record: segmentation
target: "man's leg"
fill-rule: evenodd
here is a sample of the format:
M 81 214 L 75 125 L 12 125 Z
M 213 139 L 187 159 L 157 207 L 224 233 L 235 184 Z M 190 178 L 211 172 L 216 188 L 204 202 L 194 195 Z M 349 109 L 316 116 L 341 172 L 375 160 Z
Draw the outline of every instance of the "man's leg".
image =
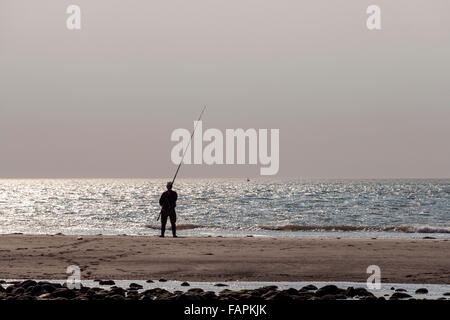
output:
M 176 216 L 175 212 L 174 212 L 170 214 L 170 220 L 171 226 L 173 237 L 177 237 L 176 234 Z
M 163 214 L 161 214 L 161 233 L 160 237 L 164 237 L 165 231 L 167 220 L 167 215 Z

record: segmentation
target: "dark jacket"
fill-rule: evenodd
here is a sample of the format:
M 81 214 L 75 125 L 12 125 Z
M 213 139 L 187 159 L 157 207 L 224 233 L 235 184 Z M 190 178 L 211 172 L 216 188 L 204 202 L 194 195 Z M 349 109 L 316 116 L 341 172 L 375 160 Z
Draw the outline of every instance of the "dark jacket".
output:
M 170 210 L 176 208 L 177 194 L 175 191 L 165 191 L 161 196 L 159 202 L 159 204 L 162 206 L 162 210 Z

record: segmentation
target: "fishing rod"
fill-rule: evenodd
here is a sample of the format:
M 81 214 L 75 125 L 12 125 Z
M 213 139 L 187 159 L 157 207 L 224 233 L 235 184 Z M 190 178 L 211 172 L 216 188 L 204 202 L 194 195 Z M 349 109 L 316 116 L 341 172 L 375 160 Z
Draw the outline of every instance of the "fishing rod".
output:
M 192 139 L 197 127 L 200 120 L 206 108 L 206 105 L 205 105 L 202 110 L 191 134 L 190 139 L 187 146 L 184 151 L 183 154 L 182 158 L 178 166 L 174 176 L 171 183 L 173 187 L 173 185 L 177 176 L 181 166 L 184 160 L 184 158 L 188 149 L 190 146 Z M 158 216 L 157 221 L 158 221 L 161 215 L 161 211 Z
M 206 108 L 206 105 L 205 105 L 202 110 L 198 119 L 195 126 L 190 138 L 189 142 L 185 150 L 184 151 L 182 158 L 178 166 L 172 181 L 171 184 L 173 185 L 174 182 L 176 178 L 180 168 L 182 164 L 186 153 L 190 145 L 194 134 L 196 130 L 198 124 Z

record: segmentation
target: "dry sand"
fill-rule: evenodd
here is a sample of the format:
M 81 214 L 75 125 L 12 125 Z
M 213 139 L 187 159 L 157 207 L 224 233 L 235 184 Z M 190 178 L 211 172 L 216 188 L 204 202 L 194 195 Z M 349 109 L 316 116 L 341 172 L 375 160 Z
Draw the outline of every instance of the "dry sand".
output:
M 270 238 L 224 238 L 218 237 L 160 238 L 152 236 L 85 236 L 79 241 L 76 236 L 53 235 L 55 236 L 15 235 L 0 235 L 0 279 L 66 279 L 66 267 L 74 264 L 80 266 L 83 279 L 159 279 L 195 281 L 350 281 L 365 282 L 367 278 L 366 269 L 369 265 L 378 265 L 381 269 L 382 282 L 408 283 L 450 284 L 450 241 L 444 240 L 343 239 L 292 239 Z

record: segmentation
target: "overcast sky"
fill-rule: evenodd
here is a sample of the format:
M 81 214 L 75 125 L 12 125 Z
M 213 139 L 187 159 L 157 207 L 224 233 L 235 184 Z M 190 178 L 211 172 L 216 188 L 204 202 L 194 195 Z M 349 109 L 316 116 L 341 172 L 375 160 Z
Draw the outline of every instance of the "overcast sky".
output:
M 39 0 L 0 0 L 0 178 L 65 177 L 169 177 L 177 167 L 171 162 L 170 153 L 175 143 L 170 141 L 171 132 L 178 128 L 191 129 L 203 104 L 209 105 L 203 120 L 203 128 L 280 128 L 280 177 L 305 178 L 450 178 L 450 2 L 446 0 L 348 0 L 344 1 L 252 0 L 127 0 Z M 259 175 L 259 166 L 192 166 L 182 168 L 181 177 L 250 177 Z M 366 7 L 371 4 L 380 5 L 382 12 L 382 31 L 369 31 L 366 27 Z M 79 5 L 82 11 L 82 30 L 70 32 L 66 27 L 66 7 L 71 4 Z

